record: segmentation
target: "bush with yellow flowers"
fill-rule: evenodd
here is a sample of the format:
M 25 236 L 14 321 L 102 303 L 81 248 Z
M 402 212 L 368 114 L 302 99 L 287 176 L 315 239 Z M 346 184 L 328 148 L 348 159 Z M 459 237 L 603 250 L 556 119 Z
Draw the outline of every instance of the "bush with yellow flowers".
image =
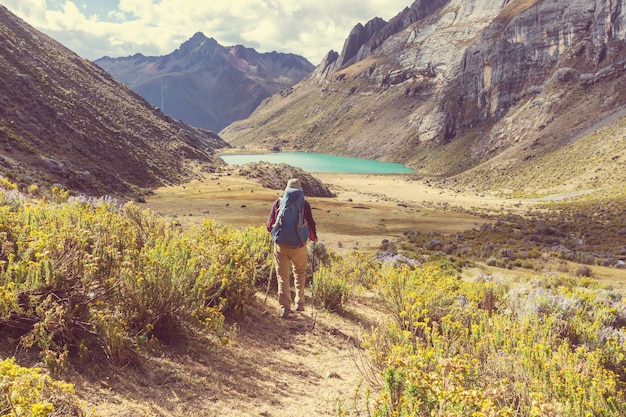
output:
M 0 325 L 20 336 L 24 347 L 37 346 L 50 371 L 62 370 L 69 355 L 76 355 L 86 361 L 103 352 L 114 363 L 124 364 L 131 360 L 134 351 L 152 338 L 165 339 L 174 337 L 186 326 L 201 326 L 220 333 L 225 314 L 245 314 L 260 276 L 269 272 L 269 235 L 261 228 L 238 230 L 209 221 L 196 229 L 184 231 L 131 202 L 121 206 L 112 198 L 58 197 L 51 201 L 31 201 L 12 189 L 0 192 Z
M 75 395 L 73 385 L 54 380 L 42 370 L 37 368 L 27 368 L 17 365 L 14 359 L 6 359 L 0 362 L 0 394 L 0 415 L 10 417 L 28 416 L 33 417 L 43 417 L 63 415 L 82 416 L 86 415 L 84 408 L 79 402 Z
M 320 265 L 314 276 L 313 287 L 314 301 L 317 306 L 324 308 L 330 311 L 338 311 L 343 309 L 346 304 L 359 287 L 370 287 L 375 273 L 376 264 L 370 261 L 369 256 L 354 251 L 343 258 L 337 257 L 330 257 L 327 262 Z
M 626 334 L 623 327 L 626 323 L 626 307 L 617 293 L 606 289 L 578 286 L 574 281 L 549 277 L 506 285 L 483 279 L 472 282 L 463 281 L 436 265 L 426 265 L 419 268 L 382 268 L 376 289 L 392 314 L 390 322 L 370 332 L 363 343 L 370 353 L 372 367 L 380 373 L 381 395 L 368 410 L 368 414 L 376 416 L 521 416 L 528 417 L 551 416 L 585 417 L 590 416 L 622 416 L 626 411 L 625 383 L 626 375 Z

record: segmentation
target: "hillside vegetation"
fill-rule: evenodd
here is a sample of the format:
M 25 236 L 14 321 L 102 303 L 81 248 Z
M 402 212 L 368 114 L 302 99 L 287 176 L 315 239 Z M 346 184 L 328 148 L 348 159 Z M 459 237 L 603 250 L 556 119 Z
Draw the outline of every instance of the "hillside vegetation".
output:
M 145 367 L 141 364 L 166 352 L 175 357 L 178 343 L 206 343 L 216 365 L 229 359 L 220 357 L 220 346 L 235 340 L 237 320 L 243 323 L 257 306 L 256 294 L 265 292 L 271 265 L 269 235 L 260 227 L 235 228 L 207 220 L 197 227 L 182 228 L 132 203 L 120 205 L 113 199 L 73 197 L 59 189 L 52 189 L 52 201 L 36 200 L 16 191 L 13 184 L 4 180 L 0 196 L 1 273 L 0 278 L 0 330 L 6 343 L 1 350 L 16 355 L 0 362 L 1 414 L 15 416 L 90 415 L 106 398 L 85 395 L 63 380 L 94 367 L 116 369 Z M 448 257 L 433 257 L 420 263 L 403 256 L 379 262 L 370 254 L 355 252 L 339 257 L 318 244 L 314 249 L 314 301 L 318 309 L 359 321 L 364 332 L 354 340 L 355 360 L 362 372 L 361 384 L 354 380 L 352 394 L 327 407 L 337 415 L 387 416 L 408 415 L 509 416 L 622 416 L 626 410 L 624 391 L 626 356 L 626 308 L 619 293 L 589 277 L 574 278 L 568 273 L 530 274 L 513 279 L 490 273 L 468 275 Z M 166 408 L 170 401 L 162 397 L 139 415 L 186 415 Z M 379 306 L 379 312 L 369 326 L 354 308 L 365 302 Z M 211 397 L 194 402 L 200 410 Z M 94 384 L 107 385 L 95 375 Z

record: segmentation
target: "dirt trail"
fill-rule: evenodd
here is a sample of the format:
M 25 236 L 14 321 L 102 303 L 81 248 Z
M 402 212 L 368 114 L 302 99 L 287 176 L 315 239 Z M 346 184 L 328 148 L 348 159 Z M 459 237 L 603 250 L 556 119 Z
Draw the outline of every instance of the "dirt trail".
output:
M 370 330 L 385 315 L 371 298 L 360 298 L 350 304 L 343 315 L 314 310 L 308 304 L 305 311 L 285 320 L 277 318 L 278 306 L 275 296 L 259 293 L 246 318 L 237 323 L 236 338 L 225 346 L 196 335 L 166 347 L 148 359 L 136 370 L 131 367 L 117 372 L 96 370 L 98 385 L 88 381 L 77 390 L 99 400 L 96 410 L 101 416 L 207 416 L 232 417 L 249 416 L 272 417 L 336 416 L 338 404 L 353 411 L 355 396 L 361 386 L 361 394 L 367 385 L 360 342 L 363 333 Z M 330 175 L 320 174 L 321 179 L 338 190 L 337 198 L 311 198 L 318 224 L 318 235 L 331 250 L 341 250 L 340 242 L 348 242 L 361 248 L 379 246 L 381 238 L 399 235 L 408 227 L 426 231 L 432 226 L 443 232 L 472 228 L 481 220 L 465 214 L 431 210 L 425 206 L 443 202 L 462 205 L 474 203 L 477 197 L 431 188 L 418 181 L 409 181 L 397 176 Z M 164 188 L 148 199 L 147 207 L 164 215 L 171 216 L 185 227 L 209 217 L 238 226 L 262 224 L 274 199 L 279 195 L 279 191 L 264 189 L 252 181 L 232 176 L 213 176 L 184 186 Z M 500 199 L 486 202 L 495 207 L 503 204 Z
M 375 310 L 366 299 L 353 303 L 342 316 L 307 307 L 303 313 L 295 313 L 288 319 L 277 318 L 278 303 L 271 293 L 265 302 L 265 294 L 259 293 L 246 318 L 238 322 L 236 335 L 232 341 L 225 345 L 195 336 L 188 340 L 183 338 L 172 346 L 163 348 L 161 354 L 144 359 L 140 366 L 132 366 L 122 369 L 92 369 L 95 379 L 75 374 L 78 392 L 85 396 L 86 401 L 94 405 L 97 415 L 105 417 L 169 416 L 246 417 L 250 416 L 269 417 L 336 416 L 339 403 L 349 410 L 354 410 L 354 397 L 365 376 L 362 372 L 363 354 L 358 345 L 363 331 L 370 330 L 380 312 Z
M 353 321 L 309 308 L 305 312 L 294 314 L 287 320 L 277 318 L 278 305 L 271 299 L 266 310 L 254 312 L 241 326 L 238 340 L 233 348 L 243 361 L 249 364 L 252 375 L 242 375 L 242 379 L 252 383 L 254 388 L 248 392 L 250 400 L 247 404 L 230 404 L 232 412 L 223 416 L 263 416 L 267 417 L 318 416 L 336 416 L 338 403 L 342 403 L 345 408 L 351 406 L 359 383 L 363 378 L 354 359 L 359 356 L 359 338 L 368 319 L 354 315 Z M 224 399 L 226 405 L 231 401 Z

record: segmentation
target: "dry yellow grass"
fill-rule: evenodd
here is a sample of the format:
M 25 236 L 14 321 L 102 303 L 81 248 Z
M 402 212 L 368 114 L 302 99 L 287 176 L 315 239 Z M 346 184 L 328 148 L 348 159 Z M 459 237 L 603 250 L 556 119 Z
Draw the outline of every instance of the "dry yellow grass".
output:
M 539 199 L 516 199 L 486 194 L 479 195 L 458 190 L 433 187 L 406 175 L 341 174 L 331 173 L 314 173 L 316 177 L 326 184 L 337 196 L 333 198 L 307 197 L 311 204 L 320 240 L 329 250 L 344 255 L 355 249 L 367 252 L 374 252 L 380 249 L 382 241 L 386 239 L 392 242 L 400 239 L 407 230 L 451 234 L 480 226 L 488 220 L 468 214 L 464 210 L 475 212 L 511 212 L 522 213 L 530 209 L 536 209 L 546 201 L 559 200 L 570 194 L 557 194 Z M 146 206 L 154 211 L 180 223 L 183 228 L 198 225 L 208 218 L 237 227 L 263 226 L 273 202 L 283 192 L 264 188 L 252 180 L 232 175 L 210 174 L 203 179 L 181 186 L 162 187 L 156 190 L 154 195 L 148 198 Z M 622 270 L 593 266 L 594 276 L 621 291 L 624 287 Z
M 469 229 L 481 225 L 485 220 L 474 216 L 449 210 L 437 209 L 438 205 L 458 206 L 470 208 L 478 204 L 474 196 L 430 188 L 419 181 L 408 180 L 406 176 L 392 175 L 371 175 L 319 173 L 314 175 L 328 185 L 338 197 L 332 198 L 322 198 L 308 197 L 317 224 L 319 240 L 330 249 L 341 254 L 356 248 L 367 251 L 377 250 L 384 238 L 392 241 L 401 237 L 405 230 L 435 231 L 446 234 Z M 228 175 L 210 175 L 203 179 L 181 186 L 164 187 L 156 190 L 155 195 L 147 198 L 147 207 L 178 222 L 184 227 L 200 224 L 207 218 L 240 227 L 264 225 L 273 201 L 282 194 L 280 190 L 269 190 L 246 178 Z M 499 208 L 510 201 L 486 198 L 480 203 L 491 209 Z

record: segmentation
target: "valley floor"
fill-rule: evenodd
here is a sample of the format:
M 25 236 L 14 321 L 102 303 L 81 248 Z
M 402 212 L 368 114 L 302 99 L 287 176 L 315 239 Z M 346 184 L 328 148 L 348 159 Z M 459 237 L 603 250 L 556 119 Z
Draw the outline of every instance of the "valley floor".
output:
M 484 223 L 484 219 L 444 208 L 457 207 L 468 209 L 480 207 L 489 210 L 508 209 L 518 211 L 533 203 L 488 196 L 478 196 L 453 190 L 433 187 L 420 180 L 412 180 L 406 175 L 390 175 L 315 173 L 314 176 L 326 184 L 336 194 L 335 198 L 306 197 L 311 203 L 321 242 L 337 253 L 344 254 L 354 249 L 373 251 L 379 248 L 383 239 L 392 240 L 399 239 L 406 230 L 436 231 L 442 233 L 450 233 L 470 229 Z M 207 218 L 241 227 L 264 225 L 273 202 L 282 191 L 265 189 L 253 181 L 242 177 L 227 175 L 210 175 L 202 180 L 180 186 L 164 187 L 156 190 L 155 196 L 148 197 L 146 206 L 156 212 L 174 219 L 184 227 L 200 223 Z

